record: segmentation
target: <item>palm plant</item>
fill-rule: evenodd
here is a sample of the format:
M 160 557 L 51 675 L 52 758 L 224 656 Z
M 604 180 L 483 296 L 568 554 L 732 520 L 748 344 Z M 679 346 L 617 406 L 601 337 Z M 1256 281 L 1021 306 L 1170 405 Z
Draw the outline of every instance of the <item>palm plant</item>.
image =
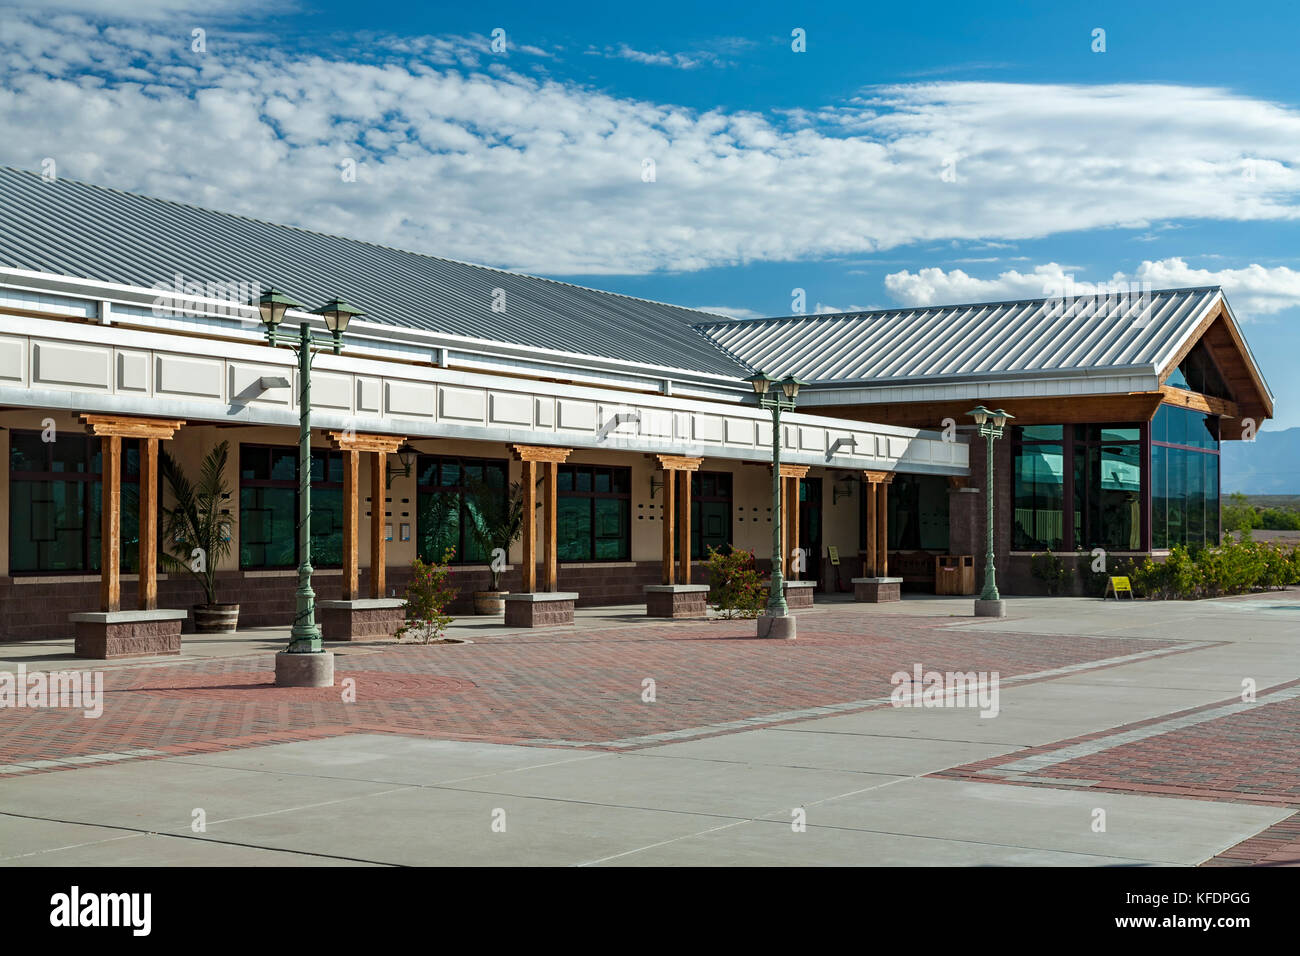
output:
M 169 571 L 189 571 L 202 585 L 208 605 L 216 605 L 216 569 L 231 552 L 232 542 L 227 529 L 231 517 L 223 514 L 221 504 L 231 493 L 225 477 L 229 456 L 229 443 L 223 440 L 210 450 L 202 460 L 197 483 L 192 483 L 178 462 L 165 450 L 160 451 L 160 470 L 174 502 L 172 507 L 164 508 L 161 561 Z
M 505 562 L 493 560 L 493 553 L 498 550 L 508 555 L 510 547 L 521 536 L 524 516 L 523 488 L 521 482 L 513 482 L 503 495 L 501 490 L 479 479 L 466 484 L 470 502 L 467 531 L 489 562 L 493 591 L 500 591 L 500 578 Z

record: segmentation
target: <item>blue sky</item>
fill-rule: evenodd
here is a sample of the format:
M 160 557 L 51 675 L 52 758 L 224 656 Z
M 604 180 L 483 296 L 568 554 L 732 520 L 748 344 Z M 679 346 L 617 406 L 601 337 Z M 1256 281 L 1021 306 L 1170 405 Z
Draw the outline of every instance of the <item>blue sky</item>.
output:
M 1300 209 L 1300 93 L 1294 50 L 1300 15 L 1291 4 L 978 3 L 477 4 L 314 2 L 276 5 L 238 0 L 22 0 L 0 25 L 0 163 L 36 169 L 53 159 L 64 176 L 740 316 L 789 314 L 794 289 L 804 289 L 809 311 L 985 300 L 1047 294 L 1062 279 L 1224 285 L 1279 401 L 1275 428 L 1300 425 L 1300 383 L 1293 374 L 1300 314 L 1300 272 L 1294 257 Z M 796 28 L 807 36 L 804 53 L 791 49 Z M 504 30 L 505 50 L 492 50 L 493 31 Z

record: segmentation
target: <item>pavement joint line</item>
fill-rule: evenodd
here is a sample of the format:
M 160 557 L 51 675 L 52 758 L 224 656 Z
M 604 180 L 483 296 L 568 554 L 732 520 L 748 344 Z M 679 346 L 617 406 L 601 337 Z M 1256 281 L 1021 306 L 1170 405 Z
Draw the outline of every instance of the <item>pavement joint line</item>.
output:
M 1089 756 L 1124 745 L 1246 711 L 1268 704 L 1300 698 L 1300 685 L 1258 695 L 1255 701 L 1248 702 L 1238 701 L 1187 714 L 1132 730 L 1100 737 L 1056 749 L 1043 754 L 1020 758 L 993 767 L 980 772 L 998 771 L 998 776 L 1014 777 L 1035 772 L 1064 762 Z
M 322 853 L 307 850 L 291 849 L 219 839 L 205 835 L 193 835 L 183 832 L 150 830 L 146 828 L 107 823 L 89 824 L 79 821 L 0 811 L 0 816 L 70 825 L 87 826 L 123 831 L 123 836 L 96 842 L 107 843 L 116 840 L 150 836 L 175 839 L 190 840 L 200 844 L 210 844 L 239 847 L 300 856 L 305 856 L 349 862 L 394 866 L 402 865 L 364 858 Z M 73 846 L 39 851 L 43 853 L 54 852 L 58 849 L 77 848 Z M 1 859 L 17 859 L 22 857 L 10 857 Z
M 887 696 L 824 705 L 657 733 L 604 741 L 583 741 L 560 738 L 535 738 L 531 742 L 537 745 L 560 747 L 602 747 L 628 749 L 769 725 L 836 715 L 851 711 L 863 710 L 892 702 Z M 1188 641 L 1172 646 L 1150 649 L 1116 657 L 1076 663 L 1000 679 L 1002 684 L 1016 684 L 1050 679 L 1086 670 L 1113 667 L 1149 659 L 1216 646 L 1217 642 L 1205 641 Z

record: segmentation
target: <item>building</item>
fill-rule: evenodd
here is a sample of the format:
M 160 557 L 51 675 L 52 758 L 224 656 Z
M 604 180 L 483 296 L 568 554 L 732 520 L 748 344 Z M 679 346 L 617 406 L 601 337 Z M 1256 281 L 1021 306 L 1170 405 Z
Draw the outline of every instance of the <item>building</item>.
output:
M 833 591 L 862 576 L 933 588 L 935 555 L 983 555 L 984 444 L 972 441 L 966 411 L 979 402 L 1016 415 L 1013 433 L 996 445 L 997 552 L 1004 591 L 1032 591 L 1028 555 L 1046 549 L 1158 554 L 1177 542 L 1218 542 L 1218 442 L 1248 438 L 1273 413 L 1272 398 L 1220 289 L 1180 289 L 1126 297 L 1042 300 L 746 321 L 388 248 L 11 169 L 0 169 L 0 448 L 9 464 L 0 480 L 0 641 L 67 637 L 66 612 L 189 607 L 202 599 L 189 576 L 159 574 L 151 561 L 150 482 L 160 444 L 190 470 L 217 441 L 230 442 L 232 560 L 220 572 L 224 600 L 239 602 L 242 625 L 286 624 L 294 605 L 297 395 L 294 353 L 268 346 L 252 298 L 271 284 L 310 308 L 338 295 L 366 313 L 350 325 L 343 354 L 318 354 L 313 367 L 313 560 L 318 601 L 398 595 L 412 560 L 456 546 L 463 591 L 486 588 L 489 572 L 465 535 L 466 513 L 433 521 L 439 502 L 471 479 L 541 486 L 539 520 L 512 550 L 503 586 L 517 593 L 576 593 L 579 605 L 646 601 L 645 586 L 697 580 L 707 547 L 733 545 L 766 557 L 771 551 L 771 421 L 744 380 L 756 370 L 805 379 L 798 412 L 782 418 L 788 555 L 803 547 L 808 564 L 789 573 Z M 141 506 L 100 508 L 103 461 L 120 458 L 119 499 Z M 320 317 L 291 312 L 289 326 Z

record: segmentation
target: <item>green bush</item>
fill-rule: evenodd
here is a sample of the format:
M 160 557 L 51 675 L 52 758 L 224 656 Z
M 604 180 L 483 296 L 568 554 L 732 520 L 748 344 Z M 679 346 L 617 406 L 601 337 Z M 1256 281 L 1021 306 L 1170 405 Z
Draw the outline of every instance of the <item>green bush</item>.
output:
M 1247 528 L 1238 540 L 1228 539 L 1219 548 L 1197 548 L 1194 552 L 1176 545 L 1163 563 L 1147 558 L 1133 568 L 1129 575 L 1136 592 L 1144 597 L 1160 599 L 1198 599 L 1282 588 L 1300 583 L 1300 546 L 1287 549 L 1274 544 L 1253 541 Z
M 709 546 L 706 564 L 710 582 L 709 602 L 719 610 L 724 618 L 752 618 L 757 616 L 766 604 L 768 592 L 757 569 L 753 552 L 736 549 L 722 550 Z
M 426 644 L 433 640 L 442 638 L 452 618 L 446 611 L 458 594 L 458 589 L 450 583 L 454 573 L 450 565 L 455 552 L 455 548 L 447 548 L 441 562 L 426 563 L 417 557 L 414 562 L 412 578 L 406 589 L 406 623 L 395 633 L 398 639 L 410 633 Z
M 1050 551 L 1034 554 L 1031 558 L 1031 572 L 1034 577 L 1045 582 L 1049 595 L 1056 595 L 1064 589 L 1074 573 L 1074 569 L 1067 566 L 1064 560 Z

